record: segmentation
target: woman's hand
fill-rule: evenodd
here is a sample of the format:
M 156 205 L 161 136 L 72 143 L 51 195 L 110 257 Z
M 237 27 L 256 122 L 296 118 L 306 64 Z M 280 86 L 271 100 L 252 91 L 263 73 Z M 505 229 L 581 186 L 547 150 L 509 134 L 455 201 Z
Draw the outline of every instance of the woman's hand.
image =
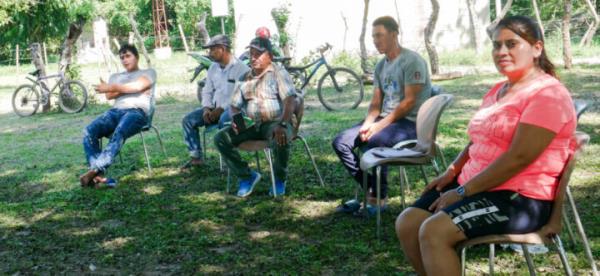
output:
M 439 193 L 445 187 L 453 181 L 456 175 L 456 173 L 450 168 L 443 173 L 445 174 L 440 175 L 426 186 L 422 194 L 422 195 L 429 191 L 429 190 L 434 189 L 438 191 Z
M 434 213 L 463 199 L 463 197 L 459 195 L 455 188 L 451 190 L 447 191 L 441 195 L 438 199 L 431 204 L 428 209 Z

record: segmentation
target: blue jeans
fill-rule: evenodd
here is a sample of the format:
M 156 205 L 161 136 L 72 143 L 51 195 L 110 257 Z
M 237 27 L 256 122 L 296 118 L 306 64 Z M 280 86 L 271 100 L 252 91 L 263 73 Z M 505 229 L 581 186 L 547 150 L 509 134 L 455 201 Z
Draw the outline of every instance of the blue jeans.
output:
M 96 170 L 103 171 L 109 167 L 120 150 L 126 139 L 140 132 L 141 130 L 148 122 L 147 117 L 143 110 L 137 108 L 125 109 L 120 109 L 112 108 L 97 118 L 89 125 L 84 130 L 83 146 L 89 167 Z M 110 137 L 109 142 L 103 150 L 100 147 L 100 139 L 103 137 Z
M 363 122 L 362 121 L 354 126 L 339 133 L 333 140 L 332 145 L 341 162 L 355 180 L 362 185 L 363 178 L 363 174 L 360 168 L 360 160 L 354 150 L 360 147 L 361 150 L 367 150 L 376 147 L 392 147 L 397 143 L 402 141 L 416 138 L 416 124 L 409 120 L 403 118 L 389 125 L 374 135 L 366 142 L 362 142 L 358 135 Z M 381 198 L 387 198 L 387 166 L 383 166 L 381 178 Z M 376 179 L 374 173 L 368 176 L 368 185 L 371 196 L 376 197 L 375 184 Z M 383 118 L 380 117 L 375 120 L 378 121 Z
M 216 125 L 220 129 L 224 127 L 224 123 L 231 121 L 231 118 L 229 114 L 229 108 L 225 109 L 225 110 L 221 115 L 219 119 L 218 123 L 207 124 L 203 118 L 204 108 L 199 108 L 189 113 L 183 118 L 182 123 L 184 134 L 184 141 L 188 149 L 190 157 L 200 159 L 202 158 L 202 150 L 199 135 L 198 127 L 207 127 Z

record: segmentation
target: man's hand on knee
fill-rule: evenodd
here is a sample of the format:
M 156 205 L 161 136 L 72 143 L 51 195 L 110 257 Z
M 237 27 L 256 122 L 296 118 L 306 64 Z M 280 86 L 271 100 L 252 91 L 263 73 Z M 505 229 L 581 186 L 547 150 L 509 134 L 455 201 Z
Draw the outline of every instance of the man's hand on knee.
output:
M 203 111 L 203 119 L 205 124 L 210 124 L 212 122 L 211 117 L 212 109 L 207 107 L 205 107 Z
M 220 117 L 224 111 L 224 109 L 220 107 L 218 107 L 213 110 L 212 111 L 209 115 L 210 121 L 213 122 L 218 122 L 220 118 Z

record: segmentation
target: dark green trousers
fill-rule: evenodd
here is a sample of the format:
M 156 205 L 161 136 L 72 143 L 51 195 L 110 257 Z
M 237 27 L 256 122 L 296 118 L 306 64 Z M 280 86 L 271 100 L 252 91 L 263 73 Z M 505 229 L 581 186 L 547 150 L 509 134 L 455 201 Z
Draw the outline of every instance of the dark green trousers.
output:
M 239 152 L 236 147 L 243 142 L 251 140 L 268 140 L 270 148 L 274 156 L 273 165 L 274 174 L 276 179 L 284 181 L 286 180 L 290 148 L 291 126 L 288 126 L 286 131 L 288 142 L 285 146 L 279 146 L 272 137 L 273 132 L 279 125 L 279 121 L 263 122 L 257 127 L 256 125 L 236 135 L 230 127 L 223 128 L 215 136 L 214 140 L 216 147 L 222 156 L 225 162 L 232 172 L 235 175 L 242 179 L 249 178 L 251 173 L 247 162 L 243 161 Z

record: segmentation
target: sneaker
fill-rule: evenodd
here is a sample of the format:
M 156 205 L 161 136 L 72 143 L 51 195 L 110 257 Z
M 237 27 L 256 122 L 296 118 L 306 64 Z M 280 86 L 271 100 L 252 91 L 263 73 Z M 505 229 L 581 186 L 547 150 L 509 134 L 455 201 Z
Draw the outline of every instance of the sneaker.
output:
M 285 181 L 277 180 L 275 182 L 275 187 L 276 191 L 275 196 L 280 196 L 285 195 L 285 187 L 286 183 Z M 273 196 L 273 190 L 272 185 L 269 192 L 269 195 Z
M 535 244 L 533 245 L 528 245 L 528 252 L 531 254 L 544 254 L 548 252 L 549 250 L 545 245 L 541 244 Z M 519 254 L 523 254 L 523 252 L 522 248 L 520 244 L 502 244 L 502 247 L 506 249 L 506 248 L 510 248 L 511 249 Z
M 240 180 L 238 184 L 239 184 L 239 188 L 237 194 L 237 196 L 241 197 L 245 197 L 249 196 L 252 192 L 255 186 L 259 181 L 261 177 L 262 176 L 258 173 L 254 171 L 251 172 L 251 177 L 247 179 Z

